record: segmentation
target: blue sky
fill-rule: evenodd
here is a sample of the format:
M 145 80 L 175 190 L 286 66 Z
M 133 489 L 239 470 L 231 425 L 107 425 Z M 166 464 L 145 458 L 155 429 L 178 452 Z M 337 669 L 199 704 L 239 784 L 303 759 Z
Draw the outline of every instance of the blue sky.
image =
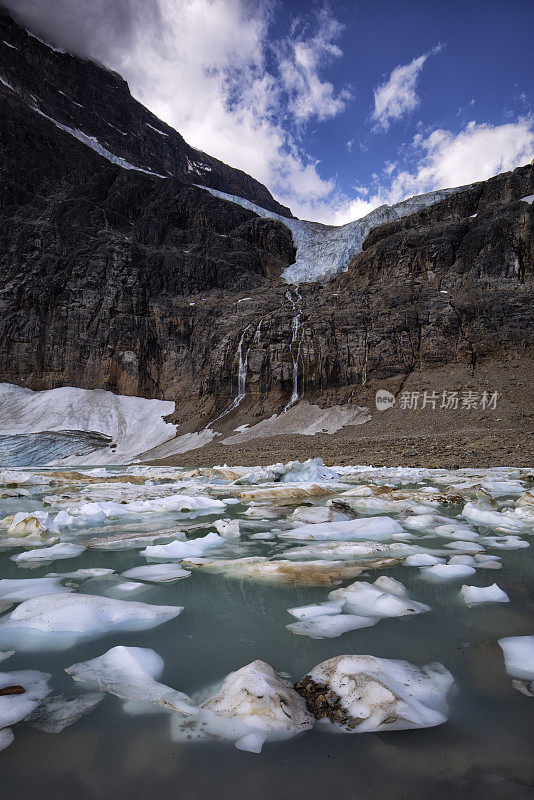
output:
M 179 130 L 191 144 L 257 177 L 299 216 L 339 225 L 360 216 L 384 202 L 394 203 L 410 195 L 479 180 L 530 161 L 534 155 L 533 58 L 534 3 L 528 0 L 393 2 L 362 0 L 355 2 L 306 3 L 299 0 L 122 0 L 44 0 L 7 0 L 29 25 L 55 43 L 98 59 L 125 76 L 135 97 Z

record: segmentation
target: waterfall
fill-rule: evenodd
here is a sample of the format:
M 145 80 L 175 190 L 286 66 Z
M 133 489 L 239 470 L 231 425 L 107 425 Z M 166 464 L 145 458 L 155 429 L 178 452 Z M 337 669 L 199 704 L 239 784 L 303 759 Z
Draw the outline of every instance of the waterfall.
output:
M 223 417 L 239 406 L 246 396 L 246 383 L 249 353 L 253 345 L 259 343 L 261 334 L 261 326 L 264 318 L 261 318 L 257 326 L 254 335 L 243 357 L 243 348 L 244 338 L 248 330 L 251 326 L 250 324 L 246 326 L 241 335 L 238 344 L 236 354 L 238 362 L 238 385 L 237 394 L 230 405 L 217 417 L 210 422 L 205 428 L 208 428 Z
M 292 360 L 292 393 L 289 401 L 284 408 L 283 414 L 296 403 L 299 397 L 298 388 L 298 366 L 301 353 L 301 347 L 302 339 L 299 335 L 300 331 L 300 320 L 301 312 L 298 304 L 302 299 L 298 288 L 295 288 L 296 302 L 293 298 L 290 289 L 286 293 L 286 297 L 291 303 L 293 310 L 297 312 L 292 320 L 292 336 L 290 346 L 290 352 Z M 295 344 L 297 345 L 295 354 Z
M 367 378 L 367 372 L 368 350 L 368 333 L 366 330 L 364 341 L 364 361 L 362 371 L 362 386 L 366 384 Z

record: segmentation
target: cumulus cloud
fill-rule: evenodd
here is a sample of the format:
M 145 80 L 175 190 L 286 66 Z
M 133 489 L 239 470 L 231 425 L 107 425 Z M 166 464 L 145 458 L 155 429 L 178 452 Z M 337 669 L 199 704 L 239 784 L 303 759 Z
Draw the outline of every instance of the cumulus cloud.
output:
M 342 112 L 350 95 L 345 88 L 338 92 L 324 74 L 329 62 L 343 55 L 337 43 L 343 27 L 325 7 L 293 20 L 287 34 L 275 41 L 271 35 L 276 0 L 112 0 L 36 0 L 6 0 L 14 12 L 49 40 L 80 54 L 95 58 L 125 76 L 133 95 L 181 133 L 189 143 L 249 173 L 268 186 L 275 195 L 299 214 L 313 213 L 314 203 L 322 203 L 332 192 L 334 183 L 320 176 L 317 162 L 301 147 L 302 128 L 306 123 L 328 119 Z
M 373 124 L 374 130 L 388 130 L 392 121 L 397 120 L 406 114 L 414 110 L 421 102 L 416 92 L 416 86 L 419 75 L 425 63 L 429 56 L 438 52 L 443 48 L 439 43 L 433 50 L 413 59 L 410 63 L 395 67 L 391 73 L 387 81 L 377 87 L 374 93 L 374 107 L 371 117 Z
M 395 164 L 391 170 L 387 164 L 383 175 L 391 180 L 385 183 L 378 181 L 373 193 L 361 192 L 358 198 L 347 203 L 341 203 L 335 214 L 335 224 L 342 224 L 361 217 L 384 203 L 393 204 L 412 196 L 443 188 L 460 186 L 487 179 L 501 172 L 510 170 L 530 162 L 534 153 L 534 117 L 524 117 L 513 123 L 493 125 L 471 121 L 457 134 L 441 129 L 435 130 L 425 135 L 420 133 L 415 136 L 412 143 L 413 169 L 398 170 Z

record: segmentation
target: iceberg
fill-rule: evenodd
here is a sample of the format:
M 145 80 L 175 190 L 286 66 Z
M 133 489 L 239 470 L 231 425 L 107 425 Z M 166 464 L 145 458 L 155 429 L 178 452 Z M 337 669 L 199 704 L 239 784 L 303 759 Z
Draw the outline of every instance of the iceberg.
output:
M 505 637 L 498 640 L 498 643 L 502 650 L 504 655 L 506 671 L 512 677 L 530 681 L 534 680 L 534 635 L 518 636 Z
M 24 651 L 66 649 L 85 639 L 115 631 L 138 631 L 158 626 L 178 616 L 184 608 L 177 606 L 160 606 L 131 601 L 119 600 L 92 595 L 72 594 L 53 594 L 24 601 L 0 621 L 0 642 Z
M 62 586 L 61 581 L 59 577 L 45 577 L 33 579 L 26 578 L 20 579 L 4 579 L 0 580 L 0 601 L 9 601 L 13 603 L 17 603 L 37 597 L 51 594 L 68 593 L 73 590 L 66 586 Z
M 307 710 L 305 701 L 293 688 L 291 683 L 276 673 L 272 666 L 259 659 L 226 676 L 222 684 L 201 691 L 193 699 L 201 705 L 196 717 L 184 720 L 176 714 L 172 716 L 171 735 L 175 741 L 226 739 L 234 742 L 236 748 L 256 753 L 260 752 L 266 740 L 285 740 L 313 727 L 314 719 Z
M 155 564 L 132 568 L 122 573 L 122 577 L 130 578 L 155 583 L 164 583 L 169 584 L 174 583 L 183 578 L 189 577 L 191 573 L 176 564 Z
M 87 693 L 68 698 L 61 695 L 50 696 L 43 700 L 40 704 L 26 719 L 32 726 L 46 733 L 58 733 L 76 722 L 96 707 L 103 700 L 103 695 L 99 693 Z
M 11 560 L 15 561 L 17 565 L 23 567 L 27 566 L 32 567 L 36 566 L 40 563 L 47 563 L 52 561 L 73 558 L 78 556 L 86 550 L 85 546 L 69 543 L 61 542 L 55 545 L 27 551 L 11 557 Z
M 449 671 L 441 664 L 435 663 L 420 668 L 405 661 L 385 659 L 366 655 L 341 655 L 320 663 L 295 686 L 306 699 L 308 709 L 329 728 L 343 733 L 357 733 L 413 729 L 431 727 L 445 723 L 447 718 L 446 696 L 454 680 Z
M 360 539 L 368 539 L 381 540 L 390 538 L 393 534 L 405 534 L 404 529 L 400 523 L 386 516 L 381 517 L 361 518 L 352 520 L 304 525 L 287 532 L 278 534 L 278 538 L 283 539 L 352 541 Z
M 186 715 L 194 714 L 197 710 L 190 697 L 183 693 L 161 683 L 157 679 L 162 675 L 164 663 L 160 656 L 152 649 L 136 647 L 115 646 L 97 658 L 71 665 L 65 671 L 72 676 L 74 680 L 87 684 L 96 684 L 101 690 L 127 700 L 147 702 L 162 706 L 168 710 L 178 711 Z
M 462 597 L 467 605 L 471 605 L 483 603 L 509 603 L 509 596 L 495 583 L 491 585 L 486 587 L 480 587 L 463 585 L 460 591 Z
M 224 538 L 214 533 L 210 533 L 205 536 L 185 541 L 174 541 L 168 544 L 160 545 L 153 545 L 140 552 L 148 558 L 154 558 L 173 559 L 180 560 L 202 556 L 205 552 L 226 542 Z
M 467 577 L 475 573 L 474 567 L 468 565 L 458 564 L 452 564 L 437 564 L 433 566 L 425 567 L 421 567 L 421 576 L 430 580 L 453 580 Z

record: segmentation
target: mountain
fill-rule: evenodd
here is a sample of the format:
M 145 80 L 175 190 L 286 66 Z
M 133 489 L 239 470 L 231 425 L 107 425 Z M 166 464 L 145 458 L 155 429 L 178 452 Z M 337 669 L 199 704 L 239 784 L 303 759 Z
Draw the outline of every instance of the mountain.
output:
M 421 441 L 451 425 L 457 431 L 499 429 L 502 419 L 514 446 L 530 421 L 528 399 L 532 351 L 534 170 L 531 164 L 471 186 L 445 190 L 374 211 L 366 219 L 338 228 L 297 220 L 256 180 L 189 146 L 182 137 L 132 98 L 124 80 L 108 69 L 45 44 L 0 12 L 0 380 L 37 390 L 68 386 L 174 401 L 178 433 L 191 434 L 219 418 L 202 442 L 221 432 L 228 435 L 238 422 L 257 423 L 287 408 L 286 424 L 262 423 L 261 444 L 271 453 L 302 445 L 304 430 L 318 430 L 306 443 L 340 459 L 388 432 Z M 402 391 L 447 390 L 497 390 L 502 397 L 498 417 L 458 411 L 422 415 L 399 408 Z M 386 388 L 398 398 L 396 408 L 384 415 L 374 409 L 375 389 Z M 234 460 L 261 445 L 245 431 L 233 435 Z M 230 446 L 211 443 L 210 458 L 223 457 Z M 315 409 L 336 409 L 324 418 Z M 457 453 L 440 453 L 439 458 L 458 458 Z

